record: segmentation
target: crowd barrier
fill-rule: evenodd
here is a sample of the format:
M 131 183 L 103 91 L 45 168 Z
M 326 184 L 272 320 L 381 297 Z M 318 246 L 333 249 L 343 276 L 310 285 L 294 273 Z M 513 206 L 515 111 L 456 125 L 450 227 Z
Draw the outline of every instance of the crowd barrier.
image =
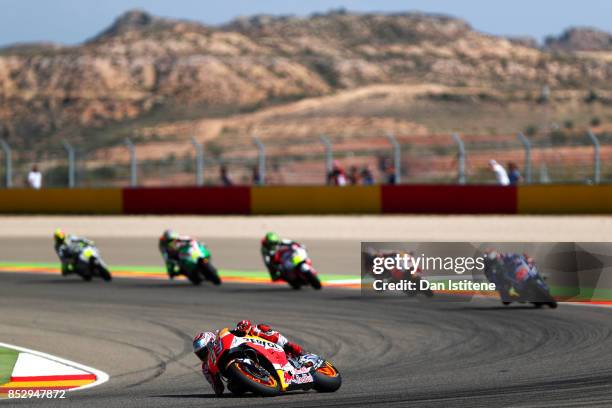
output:
M 366 186 L 336 187 L 329 186 L 209 187 L 141 188 L 107 189 L 45 189 L 41 190 L 15 189 L 0 190 L 0 213 L 11 214 L 238 214 L 256 214 L 612 214 L 612 186 L 564 185 L 542 185 L 511 187 L 490 186 L 428 185 L 401 185 L 397 186 Z

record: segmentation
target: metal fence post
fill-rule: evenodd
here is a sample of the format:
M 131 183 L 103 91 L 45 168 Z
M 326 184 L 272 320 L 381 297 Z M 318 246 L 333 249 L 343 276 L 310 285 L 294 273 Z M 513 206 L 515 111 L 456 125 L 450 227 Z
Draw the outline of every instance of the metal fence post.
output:
M 4 139 L 0 138 L 0 145 L 4 152 L 5 158 L 5 182 L 6 188 L 12 188 L 12 151 L 8 143 Z
M 401 147 L 395 136 L 392 134 L 387 134 L 387 138 L 388 138 L 393 148 L 394 163 L 395 173 L 395 184 L 401 184 Z
M 589 129 L 588 133 L 587 133 L 593 144 L 594 148 L 594 158 L 593 181 L 594 184 L 599 184 L 601 177 L 600 147 L 600 143 L 598 139 L 593 132 Z
M 465 163 L 465 147 L 463 142 L 458 134 L 455 132 L 452 136 L 458 148 L 458 174 L 457 176 L 458 184 L 466 184 Z
M 196 138 L 192 137 L 191 141 L 193 146 L 195 150 L 196 166 L 196 185 L 200 186 L 204 185 L 204 151 L 203 144 L 197 142 Z
M 62 143 L 68 155 L 68 184 L 69 188 L 75 188 L 75 153 L 74 149 L 70 143 L 63 139 Z
M 327 179 L 330 173 L 332 172 L 333 168 L 333 148 L 332 144 L 329 139 L 325 136 L 320 136 L 320 140 L 323 144 L 325 148 L 325 164 L 326 172 L 325 176 L 326 182 L 327 184 Z
M 525 150 L 525 163 L 524 161 L 525 178 L 526 184 L 531 184 L 532 180 L 532 169 L 531 148 L 531 144 L 528 138 L 520 131 L 517 135 L 519 139 L 523 145 Z
M 130 160 L 130 187 L 137 187 L 138 182 L 137 175 L 137 162 L 135 146 L 130 138 L 126 138 L 125 141 L 129 152 Z
M 266 160 L 265 147 L 259 138 L 254 136 L 253 140 L 256 145 L 258 149 L 258 184 L 262 187 L 265 183 L 265 170 Z

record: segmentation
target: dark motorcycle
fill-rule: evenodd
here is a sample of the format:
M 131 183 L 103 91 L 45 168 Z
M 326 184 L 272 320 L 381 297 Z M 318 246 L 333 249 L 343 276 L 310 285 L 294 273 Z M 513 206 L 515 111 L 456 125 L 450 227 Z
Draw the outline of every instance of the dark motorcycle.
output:
M 510 261 L 506 261 L 495 253 L 491 253 L 485 259 L 485 275 L 489 281 L 495 283 L 503 304 L 507 306 L 514 302 L 525 303 L 531 303 L 537 308 L 547 305 L 552 308 L 557 308 L 557 303 L 550 293 L 550 290 L 544 279 L 539 273 L 535 265 L 529 265 L 522 256 L 516 255 L 509 257 Z

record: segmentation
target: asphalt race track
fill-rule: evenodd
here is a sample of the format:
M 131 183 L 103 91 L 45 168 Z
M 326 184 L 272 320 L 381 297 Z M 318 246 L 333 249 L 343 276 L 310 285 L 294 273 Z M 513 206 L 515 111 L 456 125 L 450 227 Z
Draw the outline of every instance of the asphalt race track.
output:
M 44 351 L 103 370 L 111 376 L 109 383 L 92 389 L 69 394 L 69 400 L 18 401 L 19 407 L 39 404 L 61 406 L 112 407 L 164 407 L 325 406 L 466 406 L 612 406 L 612 321 L 609 309 L 562 305 L 556 310 L 514 307 L 504 308 L 496 301 L 449 302 L 440 298 L 432 300 L 410 299 L 404 297 L 362 298 L 359 291 L 347 289 L 304 290 L 297 292 L 284 286 L 227 284 L 220 288 L 192 286 L 185 282 L 130 279 L 117 279 L 108 285 L 100 281 L 88 283 L 58 276 L 0 273 L 0 338 L 6 342 Z M 343 387 L 335 394 L 296 393 L 271 399 L 225 397 L 215 398 L 199 371 L 198 361 L 191 351 L 191 337 L 197 330 L 223 327 L 244 318 L 271 323 L 307 349 L 327 357 L 337 365 L 343 376 Z

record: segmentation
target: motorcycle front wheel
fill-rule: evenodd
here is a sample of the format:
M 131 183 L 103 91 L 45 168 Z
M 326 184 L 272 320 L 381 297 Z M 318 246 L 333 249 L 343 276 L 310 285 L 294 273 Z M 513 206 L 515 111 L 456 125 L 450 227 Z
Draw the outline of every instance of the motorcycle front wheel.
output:
M 222 282 L 217 270 L 209 261 L 206 262 L 202 261 L 201 264 L 201 269 L 203 274 L 206 279 L 210 281 L 215 285 L 221 285 Z
M 319 392 L 334 392 L 340 388 L 342 381 L 340 374 L 336 368 L 330 363 L 326 361 L 322 366 L 315 370 L 312 374 L 314 381 L 314 389 Z
M 308 277 L 309 282 L 314 289 L 319 290 L 322 288 L 322 284 L 320 280 L 316 274 L 312 274 L 311 272 Z
M 255 394 L 267 397 L 277 396 L 281 390 L 280 384 L 275 375 L 260 367 L 255 367 L 240 360 L 236 360 L 230 364 L 227 370 L 227 376 L 237 389 L 251 392 Z

